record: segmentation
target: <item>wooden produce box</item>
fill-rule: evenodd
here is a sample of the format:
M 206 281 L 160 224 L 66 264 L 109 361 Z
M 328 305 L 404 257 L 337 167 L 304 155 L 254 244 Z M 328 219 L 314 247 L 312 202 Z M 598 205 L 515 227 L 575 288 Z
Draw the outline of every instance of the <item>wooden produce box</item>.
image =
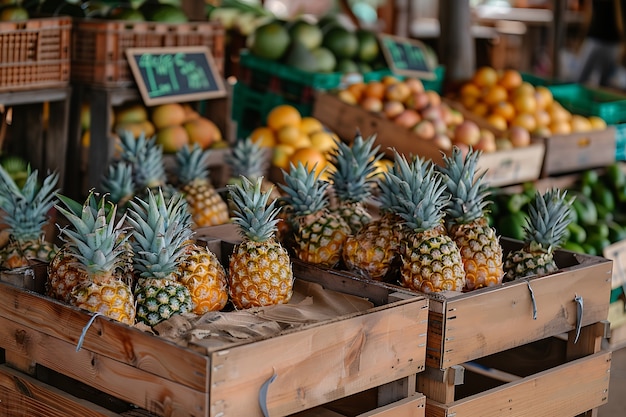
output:
M 550 136 L 542 138 L 545 143 L 545 156 L 541 173 L 542 177 L 579 171 L 594 168 L 604 167 L 616 161 L 616 127 L 610 125 L 607 129 Z
M 550 338 L 486 357 L 478 361 L 467 364 L 462 375 L 463 383 L 455 388 L 453 398 L 449 401 L 433 399 L 437 394 L 427 395 L 426 417 L 499 417 L 504 415 L 522 417 L 550 416 L 571 417 L 582 415 L 597 415 L 595 410 L 608 402 L 610 378 L 611 352 L 600 349 L 600 341 L 605 335 L 606 323 L 598 323 L 583 328 L 581 339 L 575 344 L 570 333 L 566 341 L 559 337 Z
M 225 31 L 222 25 L 217 21 L 175 23 L 151 22 L 134 22 L 88 18 L 74 20 L 72 43 L 71 66 L 71 79 L 75 82 L 104 87 L 125 87 L 134 85 L 134 79 L 124 51 L 129 48 L 207 46 L 212 55 L 218 70 L 223 74 L 224 64 L 224 41 Z
M 70 48 L 72 24 L 72 19 L 67 16 L 36 18 L 19 21 L 0 21 L 0 92 L 4 92 L 61 87 L 66 87 L 70 79 Z
M 371 395 L 365 396 L 358 394 L 335 401 L 323 406 L 318 407 L 295 414 L 291 417 L 424 417 L 425 413 L 426 397 L 420 393 L 415 393 L 407 397 L 381 407 L 377 407 L 373 405 L 377 400 Z
M 0 411 L 15 404 L 16 395 L 33 410 L 47 410 L 46 415 L 87 416 L 83 402 L 68 403 L 65 393 L 80 385 L 88 388 L 88 398 L 105 397 L 105 404 L 124 403 L 129 410 L 130 404 L 156 416 L 262 416 L 259 397 L 273 416 L 285 416 L 308 409 L 369 389 L 411 379 L 425 368 L 426 332 L 429 299 L 417 294 L 342 278 L 331 273 L 312 269 L 301 269 L 296 274 L 296 284 L 321 286 L 325 290 L 358 297 L 373 306 L 359 312 L 286 328 L 271 337 L 254 337 L 231 343 L 189 342 L 188 346 L 180 346 L 165 338 L 99 316 L 88 326 L 93 316 L 81 310 L 34 293 L 0 282 L 0 361 L 40 381 L 40 375 L 57 374 L 69 381 L 45 392 L 38 388 L 24 391 L 23 386 L 32 387 L 29 383 L 15 385 L 13 377 L 0 376 Z M 213 239 L 210 244 L 224 259 L 232 245 L 221 251 L 222 243 Z M 95 415 L 111 416 L 103 412 Z
M 405 155 L 419 155 L 431 160 L 437 164 L 443 164 L 443 154 L 439 147 L 429 141 L 420 140 L 413 132 L 398 125 L 391 120 L 366 110 L 358 106 L 347 104 L 332 94 L 324 93 L 319 93 L 315 102 L 313 116 L 319 119 L 323 124 L 342 138 L 353 138 L 357 127 L 365 137 L 377 134 L 377 143 L 381 145 L 381 150 L 389 156 L 393 156 L 392 148 Z M 488 169 L 485 179 L 490 185 L 500 186 L 520 183 L 540 178 L 545 149 L 543 141 L 537 141 L 525 148 L 519 148 L 491 153 L 484 153 L 479 160 L 479 170 Z

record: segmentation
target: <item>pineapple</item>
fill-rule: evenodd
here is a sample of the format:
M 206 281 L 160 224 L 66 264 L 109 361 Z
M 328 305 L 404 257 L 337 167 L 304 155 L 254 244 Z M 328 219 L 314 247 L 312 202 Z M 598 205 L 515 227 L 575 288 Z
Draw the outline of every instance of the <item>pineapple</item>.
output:
M 108 199 L 112 202 L 117 205 L 119 212 L 123 212 L 126 208 L 129 201 L 133 198 L 135 191 L 135 185 L 133 181 L 133 171 L 132 166 L 124 161 L 114 161 L 108 166 L 108 170 L 101 182 L 101 190 L 108 195 Z
M 370 279 L 379 280 L 384 280 L 397 272 L 396 267 L 399 260 L 399 249 L 403 231 L 402 218 L 395 213 L 394 209 L 398 204 L 399 190 L 396 183 L 386 180 L 382 174 L 378 184 L 379 191 L 375 197 L 378 202 L 380 217 L 369 222 L 355 234 L 348 237 L 343 250 L 343 262 L 349 270 Z M 398 174 L 396 170 L 399 165 L 393 164 L 390 168 L 391 172 Z
M 275 206 L 276 200 L 268 203 L 271 191 L 262 192 L 263 176 L 252 180 L 242 176 L 241 183 L 227 185 L 235 207 L 233 221 L 239 228 L 243 241 L 236 246 L 229 260 L 230 296 L 235 307 L 241 309 L 253 307 L 288 303 L 292 295 L 293 281 L 293 273 L 289 253 L 275 238 L 277 215 L 280 209 Z
M 285 212 L 289 214 L 287 219 L 289 223 L 295 256 L 302 261 L 331 268 L 335 267 L 341 260 L 344 243 L 350 232 L 350 228 L 343 218 L 329 210 L 328 197 L 326 193 L 329 183 L 320 179 L 325 170 L 316 170 L 316 165 L 309 169 L 299 161 L 297 167 L 291 162 L 289 172 L 282 171 L 286 184 L 279 184 L 285 193 L 284 201 L 287 206 Z
M 398 175 L 390 171 L 386 175 L 386 181 L 393 183 L 398 190 L 398 204 L 395 211 L 403 219 L 405 228 L 400 250 L 402 264 L 400 268 L 401 284 L 407 288 L 428 293 L 447 290 L 460 291 L 465 287 L 465 276 L 461 254 L 457 245 L 447 234 L 443 223 L 444 209 L 448 202 L 444 193 L 445 189 L 441 174 L 436 171 L 432 163 L 415 156 L 410 163 L 404 155 L 396 153 L 395 162 L 398 166 Z
M 249 137 L 247 138 L 238 140 L 233 146 L 230 153 L 225 155 L 225 161 L 231 171 L 231 176 L 229 180 L 229 184 L 240 184 L 242 180 L 241 177 L 246 177 L 252 181 L 261 176 L 265 176 L 269 168 L 270 161 L 266 152 L 268 148 L 261 147 L 261 145 Z M 271 191 L 269 202 L 281 197 L 279 189 L 271 182 L 265 178 L 262 184 L 262 192 Z
M 7 231 L 10 237 L 9 242 L 0 252 L 0 261 L 3 268 L 12 269 L 29 266 L 35 261 L 50 262 L 58 249 L 53 243 L 46 241 L 44 228 L 49 222 L 48 213 L 57 202 L 56 187 L 58 180 L 58 173 L 47 175 L 40 187 L 38 183 L 38 170 L 30 171 L 24 184 L 20 189 L 6 170 L 0 166 L 0 209 L 4 212 L 3 221 L 7 226 Z
M 525 233 L 524 246 L 519 250 L 510 252 L 506 255 L 504 264 L 505 280 L 509 281 L 530 276 L 544 276 L 555 272 L 558 268 L 553 258 L 554 250 L 558 248 L 565 238 L 568 226 L 571 221 L 571 205 L 574 199 L 566 199 L 567 192 L 553 188 L 548 190 L 543 195 L 537 190 L 529 208 L 529 215 L 524 229 Z
M 160 189 L 155 194 L 148 188 L 148 197 L 146 201 L 138 197 L 131 201 L 127 212 L 128 216 L 127 220 L 134 231 L 131 242 L 135 255 L 133 256 L 134 268 L 139 275 L 134 293 L 137 304 L 137 320 L 152 327 L 174 315 L 191 312 L 194 308 L 190 290 L 179 281 L 180 273 L 179 269 L 181 261 L 189 249 L 193 230 L 189 227 L 190 217 L 184 197 L 177 192 L 167 201 Z
M 224 268 L 217 258 L 215 254 L 206 247 L 192 242 L 187 249 L 179 266 L 180 282 L 189 289 L 194 306 L 193 313 L 200 315 L 212 311 L 218 311 L 222 309 L 226 306 L 228 299 L 227 276 Z
M 188 146 L 184 146 L 176 153 L 176 157 L 178 169 L 178 180 L 181 184 L 180 191 L 184 194 L 189 206 L 192 217 L 193 225 L 197 227 L 213 226 L 228 223 L 230 214 L 228 206 L 224 200 L 217 192 L 209 180 L 209 173 L 207 165 L 210 150 L 204 150 L 196 144 L 192 147 Z
M 95 313 L 99 313 L 128 325 L 135 325 L 135 303 L 130 283 L 124 273 L 126 242 L 130 236 L 123 226 L 124 216 L 117 222 L 116 217 L 117 207 L 103 198 L 97 203 L 92 191 L 82 207 L 71 199 L 62 196 L 58 197 L 66 207 L 56 206 L 59 211 L 66 217 L 72 227 L 61 228 L 61 237 L 65 242 L 62 258 L 50 266 L 49 275 L 59 282 L 68 282 L 75 281 L 75 285 L 71 287 L 67 301 L 72 305 Z M 71 275 L 65 278 L 65 274 Z
M 176 191 L 175 187 L 168 183 L 163 160 L 163 154 L 162 147 L 156 143 L 156 137 L 147 138 L 143 132 L 136 139 L 131 132 L 125 131 L 121 131 L 120 135 L 122 151 L 121 154 L 121 160 L 129 164 L 132 168 L 132 179 L 136 188 L 134 193 L 142 199 L 147 200 L 147 190 L 150 189 L 154 193 L 161 191 L 167 199 L 173 195 Z
M 449 236 L 455 241 L 461 252 L 466 278 L 466 290 L 471 290 L 487 286 L 493 286 L 501 283 L 503 278 L 503 253 L 496 230 L 489 226 L 485 213 L 485 208 L 489 203 L 486 199 L 489 193 L 487 186 L 483 180 L 486 170 L 477 176 L 477 162 L 482 152 L 470 149 L 464 158 L 460 149 L 454 146 L 451 156 L 444 155 L 444 165 L 439 169 L 443 174 L 447 188 L 445 193 L 450 197 L 450 201 L 445 210 L 446 215 L 445 219 Z
M 380 146 L 374 147 L 375 135 L 365 140 L 358 131 L 351 145 L 338 141 L 338 149 L 333 155 L 332 162 L 335 167 L 330 177 L 335 198 L 335 205 L 332 210 L 341 215 L 350 227 L 352 234 L 358 232 L 363 226 L 371 221 L 372 217 L 365 205 L 366 200 L 371 196 L 374 183 L 373 175 L 376 170 L 375 162 L 383 156 L 378 151 Z

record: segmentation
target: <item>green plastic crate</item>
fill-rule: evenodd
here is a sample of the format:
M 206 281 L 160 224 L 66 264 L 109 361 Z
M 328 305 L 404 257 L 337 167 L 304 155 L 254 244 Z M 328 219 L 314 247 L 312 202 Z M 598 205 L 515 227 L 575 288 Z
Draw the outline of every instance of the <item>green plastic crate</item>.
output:
M 531 84 L 535 86 L 544 86 L 548 87 L 549 86 L 558 85 L 569 84 L 569 82 L 553 78 L 542 77 L 534 74 L 529 73 L 521 72 L 522 80 Z
M 266 125 L 266 118 L 270 111 L 275 107 L 282 104 L 290 104 L 299 110 L 302 116 L 311 116 L 313 109 L 313 103 L 302 103 L 288 99 L 281 95 L 269 92 L 261 92 L 253 89 L 241 82 L 237 82 L 234 86 L 231 111 L 231 119 L 237 123 L 237 128 L 236 139 L 245 138 L 257 127 Z
M 598 116 L 605 120 L 608 124 L 616 124 L 626 122 L 626 95 L 624 95 L 604 90 L 591 88 L 578 84 L 564 84 L 548 86 L 556 100 L 572 113 L 579 114 L 586 116 Z

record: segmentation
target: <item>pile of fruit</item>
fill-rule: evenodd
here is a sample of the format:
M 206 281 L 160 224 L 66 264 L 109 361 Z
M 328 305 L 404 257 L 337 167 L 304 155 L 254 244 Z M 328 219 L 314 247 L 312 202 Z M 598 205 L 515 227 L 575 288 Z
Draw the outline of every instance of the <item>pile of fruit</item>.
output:
M 516 127 L 524 128 L 533 135 L 546 137 L 556 134 L 565 134 L 605 129 L 608 125 L 602 118 L 595 116 L 585 116 L 571 113 L 555 100 L 550 89 L 545 86 L 535 86 L 524 80 L 519 71 L 512 69 L 498 71 L 491 67 L 485 66 L 477 69 L 470 80 L 463 84 L 454 99 L 458 101 L 466 108 L 478 116 L 483 118 L 496 128 L 503 131 Z
M 140 103 L 129 103 L 113 109 L 112 132 L 118 135 L 122 132 L 130 132 L 136 138 L 143 134 L 148 137 L 155 135 L 157 143 L 162 146 L 165 153 L 174 153 L 187 144 L 198 144 L 202 149 L 223 147 L 227 146 L 220 130 L 214 122 L 201 115 L 190 105 L 186 103 L 167 103 L 148 108 Z M 90 107 L 85 103 L 81 109 L 81 125 L 83 138 L 82 142 L 85 147 L 89 146 L 90 134 Z
M 626 177 L 623 166 L 617 162 L 600 170 L 592 169 L 581 172 L 565 189 L 569 198 L 573 198 L 572 207 L 572 219 L 567 228 L 563 248 L 577 252 L 601 256 L 608 245 L 626 239 Z M 494 191 L 491 198 L 494 203 L 490 206 L 492 223 L 503 236 L 519 239 L 523 236 L 529 203 L 532 195 L 536 192 L 537 183 L 524 183 L 520 192 L 503 189 Z
M 362 29 L 354 30 L 345 26 L 336 17 L 323 17 L 316 21 L 312 21 L 301 18 L 290 21 L 273 20 L 262 24 L 256 28 L 247 39 L 249 51 L 256 56 L 269 60 L 278 61 L 297 69 L 308 72 L 322 73 L 339 72 L 355 72 L 366 73 L 385 66 L 376 35 L 373 31 Z
M 415 135 L 417 140 L 431 141 L 443 151 L 451 151 L 453 144 L 466 149 L 470 146 L 484 152 L 492 152 L 502 149 L 527 146 L 530 142 L 530 136 L 527 131 L 515 129 L 503 131 L 496 136 L 496 129 L 485 128 L 466 116 L 447 101 L 443 100 L 439 93 L 433 90 L 427 90 L 420 79 L 410 77 L 404 78 L 387 75 L 378 80 L 353 83 L 337 91 L 337 97 L 346 103 L 359 106 L 368 111 L 389 119 L 403 128 L 410 129 Z

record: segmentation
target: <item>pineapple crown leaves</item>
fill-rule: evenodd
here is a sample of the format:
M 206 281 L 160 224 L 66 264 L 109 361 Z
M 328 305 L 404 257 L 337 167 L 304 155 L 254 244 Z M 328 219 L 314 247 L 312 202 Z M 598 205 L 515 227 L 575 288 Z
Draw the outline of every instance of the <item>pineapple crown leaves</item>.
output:
M 450 223 L 466 224 L 483 217 L 487 207 L 490 203 L 487 199 L 490 193 L 487 185 L 484 181 L 486 170 L 477 175 L 477 164 L 482 152 L 471 148 L 465 156 L 459 147 L 454 146 L 450 156 L 443 154 L 443 160 L 444 164 L 438 168 L 443 173 L 446 186 L 445 194 L 449 196 L 451 202 L 446 208 L 446 215 Z
M 193 146 L 187 145 L 183 146 L 176 152 L 177 172 L 179 182 L 186 185 L 196 179 L 209 179 L 209 171 L 208 167 L 210 154 L 210 150 L 204 150 L 195 142 Z
M 121 266 L 124 261 L 121 255 L 126 250 L 125 244 L 133 232 L 127 233 L 127 229 L 124 225 L 125 218 L 124 214 L 116 223 L 117 206 L 102 196 L 98 201 L 92 189 L 83 205 L 63 195 L 57 196 L 64 207 L 60 203 L 55 206 L 67 219 L 72 227 L 65 227 L 60 229 L 60 238 L 69 245 L 70 249 L 90 274 L 106 274 Z
M 146 188 L 150 188 L 162 186 L 166 183 L 166 177 L 165 168 L 163 164 L 163 151 L 161 146 L 156 144 L 156 137 L 146 138 L 144 131 L 136 139 L 131 132 L 125 131 L 120 132 L 122 152 L 121 159 L 131 164 L 133 175 L 133 179 L 137 188 L 141 190 Z
M 363 201 L 372 194 L 372 189 L 375 183 L 373 175 L 376 169 L 375 162 L 382 158 L 383 154 L 379 152 L 380 146 L 373 147 L 377 136 L 373 135 L 365 140 L 358 130 L 351 145 L 341 141 L 337 141 L 337 149 L 332 157 L 333 164 L 336 168 L 331 175 L 334 193 L 340 201 L 354 203 Z
M 328 207 L 328 197 L 326 193 L 329 183 L 321 179 L 320 176 L 325 171 L 325 167 L 319 172 L 316 171 L 317 163 L 311 169 L 307 169 L 308 164 L 305 165 L 298 161 L 297 166 L 290 162 L 289 173 L 281 168 L 285 184 L 278 184 L 286 194 L 282 199 L 285 204 L 291 207 L 296 216 L 311 214 Z
M 101 185 L 102 190 L 114 204 L 121 208 L 134 196 L 135 186 L 133 179 L 133 170 L 132 165 L 124 161 L 115 161 L 109 165 L 106 175 L 102 178 Z
M 135 268 L 142 277 L 168 278 L 172 273 L 176 272 L 180 258 L 184 255 L 193 233 L 191 226 L 191 219 L 185 198 L 182 194 L 176 193 L 166 202 L 162 190 L 158 189 L 157 195 L 148 189 L 147 201 L 137 197 L 131 201 L 128 211 L 128 222 L 135 231 L 131 243 L 135 255 L 133 259 Z
M 565 238 L 568 225 L 572 221 L 571 208 L 574 198 L 566 198 L 567 191 L 562 191 L 556 188 L 547 189 L 543 194 L 537 190 L 534 199 L 530 202 L 528 216 L 524 227 L 525 235 L 525 243 L 529 245 L 532 250 L 537 250 L 551 253 L 561 245 Z
M 39 239 L 44 233 L 42 229 L 48 220 L 48 213 L 58 200 L 57 193 L 58 173 L 47 175 L 40 187 L 38 181 L 38 171 L 34 170 L 29 173 L 24 184 L 21 188 L 16 184 L 14 180 L 4 168 L 0 167 L 0 208 L 5 212 L 4 219 L 13 238 L 18 242 L 23 242 Z
M 399 169 L 390 171 L 385 174 L 385 181 L 393 183 L 398 192 L 396 205 L 393 210 L 405 221 L 405 225 L 415 232 L 420 232 L 429 230 L 441 224 L 444 214 L 444 210 L 450 199 L 444 194 L 445 188 L 442 176 L 434 167 L 431 162 L 419 157 L 411 157 L 411 162 L 403 155 L 395 153 L 395 163 Z
M 244 176 L 241 176 L 241 184 L 228 184 L 227 187 L 232 200 L 235 205 L 234 216 L 232 222 L 239 226 L 241 234 L 252 241 L 258 242 L 262 242 L 266 241 L 272 237 L 276 231 L 278 222 L 277 216 L 280 211 L 280 207 L 276 207 L 276 199 L 268 204 L 271 191 L 263 192 L 261 190 L 263 176 L 251 180 Z
M 243 139 L 237 140 L 231 148 L 231 152 L 225 155 L 225 162 L 230 167 L 232 174 L 232 178 L 237 178 L 244 176 L 250 179 L 262 176 L 269 170 L 270 161 L 263 147 L 257 142 L 253 141 L 251 136 Z

